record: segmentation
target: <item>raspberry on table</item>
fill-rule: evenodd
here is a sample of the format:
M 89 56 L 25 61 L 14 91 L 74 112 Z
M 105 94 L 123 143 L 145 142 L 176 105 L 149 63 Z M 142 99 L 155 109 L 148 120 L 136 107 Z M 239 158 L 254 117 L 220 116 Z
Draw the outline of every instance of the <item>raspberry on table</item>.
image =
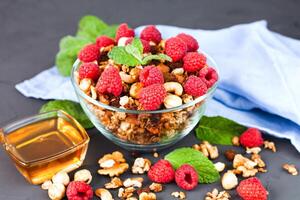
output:
M 179 34 L 175 37 L 177 37 L 181 39 L 186 43 L 187 47 L 187 51 L 190 52 L 197 51 L 199 47 L 197 40 L 195 38 L 188 34 L 182 33 Z
M 204 67 L 206 63 L 206 58 L 203 54 L 196 52 L 188 52 L 183 58 L 183 67 L 185 71 L 190 72 L 194 72 L 198 71 Z
M 254 147 L 258 147 L 262 145 L 263 145 L 264 141 L 262 137 L 262 135 L 260 131 L 256 128 L 248 128 L 246 131 L 241 134 L 239 140 L 240 140 L 240 144 L 245 147 L 250 147 L 250 148 Z
M 216 83 L 218 79 L 218 75 L 214 68 L 209 67 L 205 67 L 203 68 L 199 71 L 199 72 L 198 76 L 204 81 L 207 86 L 207 88 L 209 88 L 214 85 L 215 81 Z
M 258 178 L 254 177 L 253 177 L 241 181 L 239 185 L 236 190 L 239 196 L 244 200 L 267 200 L 267 191 Z
M 121 94 L 123 89 L 122 82 L 121 78 L 119 74 L 119 70 L 115 67 L 113 66 L 109 66 L 103 71 L 96 85 L 96 90 L 101 94 L 108 94 L 106 93 L 112 94 L 117 97 Z
M 174 62 L 178 61 L 184 57 L 187 51 L 187 46 L 184 41 L 179 38 L 175 37 L 172 37 L 168 39 L 165 44 L 165 53 L 172 58 L 173 62 Z
M 198 97 L 204 95 L 207 91 L 207 87 L 205 83 L 198 77 L 193 75 L 188 77 L 184 85 L 184 89 L 185 93 L 186 93 L 195 97 Z
M 79 71 L 79 78 L 82 79 L 87 78 L 91 79 L 95 81 L 99 78 L 100 75 L 100 71 L 98 65 L 96 63 L 90 62 L 92 63 L 84 63 L 80 66 Z
M 140 35 L 140 38 L 147 41 L 151 41 L 155 43 L 156 44 L 158 44 L 162 39 L 162 37 L 160 31 L 155 27 L 157 26 L 152 25 L 148 25 L 150 26 L 145 27 L 142 31 Z
M 78 54 L 79 61 L 80 60 L 84 62 L 92 62 L 97 60 L 100 55 L 100 52 L 98 46 L 95 44 L 89 44 L 82 48 Z
M 139 101 L 141 104 L 144 110 L 155 110 L 159 109 L 159 108 L 163 102 L 166 95 L 167 94 L 165 89 L 162 84 L 155 84 L 142 88 L 139 94 Z
M 151 47 L 148 41 L 141 39 L 141 41 L 143 45 L 143 53 L 149 53 L 151 49 Z M 133 40 L 135 38 L 132 37 L 130 38 L 128 38 L 125 43 L 125 45 L 130 44 Z
M 183 189 L 186 190 L 191 190 L 195 188 L 198 184 L 198 175 L 196 171 L 191 165 L 187 164 L 184 164 L 176 170 L 175 175 L 175 180 L 178 186 Z
M 99 36 L 96 40 L 96 44 L 98 47 L 99 48 L 106 47 L 112 45 L 116 44 L 115 43 L 114 39 L 111 38 L 107 36 L 103 35 L 104 36 Z
M 123 24 L 120 24 L 116 32 L 116 35 L 115 40 L 118 42 L 119 39 L 123 37 L 134 37 L 135 34 L 133 29 L 129 28 L 127 24 L 125 23 L 121 23 Z
M 66 195 L 68 199 L 69 200 L 91 200 L 93 197 L 93 191 L 92 187 L 88 184 L 84 182 L 80 181 L 71 181 L 68 186 L 66 191 Z
M 151 181 L 158 183 L 169 183 L 173 181 L 175 177 L 175 172 L 170 162 L 166 160 L 160 160 L 153 165 L 152 165 L 149 171 L 148 172 L 148 176 Z
M 162 73 L 156 66 L 152 65 L 144 67 L 140 73 L 139 78 L 140 82 L 143 83 L 144 86 L 148 86 L 154 84 L 163 84 L 164 82 L 164 78 Z

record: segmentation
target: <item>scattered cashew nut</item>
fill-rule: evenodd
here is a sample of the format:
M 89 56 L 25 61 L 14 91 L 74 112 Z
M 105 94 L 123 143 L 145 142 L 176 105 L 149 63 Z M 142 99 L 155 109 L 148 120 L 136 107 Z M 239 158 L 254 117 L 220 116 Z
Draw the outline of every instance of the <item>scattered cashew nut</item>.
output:
M 65 195 L 65 186 L 61 183 L 54 183 L 49 187 L 48 191 L 48 195 L 51 200 L 61 200 Z
M 218 162 L 214 164 L 215 167 L 218 172 L 222 172 L 225 168 L 225 164 L 221 162 Z
M 70 180 L 69 176 L 66 172 L 62 171 L 60 172 L 59 172 L 52 177 L 52 181 L 55 185 L 55 183 L 60 183 L 64 185 L 65 186 L 67 186 L 69 184 Z
M 238 184 L 238 180 L 236 176 L 233 172 L 229 170 L 230 171 L 228 171 L 223 175 L 222 179 L 221 183 L 222 181 L 222 185 L 225 190 L 229 190 L 235 188 Z
M 181 96 L 183 92 L 183 88 L 181 84 L 177 82 L 166 82 L 165 84 L 164 82 L 164 86 L 165 90 L 169 93 L 173 93 L 174 92 L 177 96 Z
M 132 76 L 126 73 L 127 72 L 120 71 L 119 74 L 121 78 L 122 81 L 126 83 L 134 83 L 136 80 L 137 79 Z
M 41 186 L 42 189 L 44 190 L 48 190 L 51 185 L 53 184 L 51 180 L 48 180 L 44 182 Z
M 179 96 L 171 94 L 169 94 L 165 97 L 164 102 L 164 104 L 166 108 L 171 108 L 176 107 L 182 105 L 182 100 Z
M 110 192 L 107 190 L 103 188 L 98 188 L 98 190 L 97 188 L 95 192 L 96 196 L 97 196 L 102 200 L 113 200 L 113 198 Z
M 90 184 L 92 180 L 92 176 L 90 171 L 86 169 L 84 169 L 77 171 L 74 175 L 74 181 L 82 181 L 88 184 Z

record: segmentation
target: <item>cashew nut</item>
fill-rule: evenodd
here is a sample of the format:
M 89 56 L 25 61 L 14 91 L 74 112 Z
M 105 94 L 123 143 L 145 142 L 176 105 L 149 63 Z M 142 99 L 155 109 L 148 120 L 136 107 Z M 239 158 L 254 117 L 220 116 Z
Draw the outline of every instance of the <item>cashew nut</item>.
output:
M 175 68 L 171 73 L 175 75 L 183 75 L 184 73 L 184 69 L 182 68 Z
M 90 184 L 92 180 L 92 176 L 89 170 L 85 169 L 84 169 L 77 171 L 74 175 L 74 181 L 82 181 L 88 183 L 86 184 Z
M 69 184 L 70 180 L 69 176 L 66 172 L 62 171 L 60 172 L 59 172 L 52 177 L 52 182 L 55 183 L 60 183 L 66 186 Z
M 87 92 L 89 90 L 92 83 L 92 80 L 87 78 L 85 78 L 81 80 L 79 86 L 79 87 L 82 91 Z
M 238 180 L 236 176 L 233 172 L 229 170 L 230 171 L 228 171 L 223 175 L 222 179 L 221 183 L 222 181 L 222 185 L 225 190 L 229 190 L 235 188 L 238 184 Z
M 110 192 L 107 190 L 103 188 L 98 188 L 98 190 L 97 188 L 95 192 L 96 196 L 97 196 L 102 200 L 113 200 L 113 198 Z
M 122 81 L 126 83 L 132 83 L 136 82 L 136 78 L 122 71 L 120 71 L 119 74 L 121 78 Z
M 181 84 L 177 82 L 166 82 L 165 84 L 164 82 L 164 87 L 166 91 L 166 92 L 171 93 L 175 92 L 174 93 L 178 96 L 181 96 L 183 92 L 183 88 Z
M 182 100 L 179 96 L 171 94 L 169 94 L 165 97 L 164 102 L 164 104 L 166 108 L 171 108 L 176 107 L 182 105 Z
M 51 185 L 53 184 L 51 180 L 48 180 L 44 182 L 41 186 L 42 189 L 44 190 L 48 190 Z
M 216 162 L 218 163 L 214 163 L 214 165 L 216 169 L 218 172 L 222 172 L 225 168 L 225 164 L 221 162 Z
M 65 186 L 61 183 L 55 183 L 51 185 L 48 190 L 48 195 L 51 200 L 61 200 L 65 195 Z
M 138 98 L 139 93 L 143 87 L 143 84 L 139 82 L 137 82 L 131 85 L 129 93 L 131 97 L 136 98 Z

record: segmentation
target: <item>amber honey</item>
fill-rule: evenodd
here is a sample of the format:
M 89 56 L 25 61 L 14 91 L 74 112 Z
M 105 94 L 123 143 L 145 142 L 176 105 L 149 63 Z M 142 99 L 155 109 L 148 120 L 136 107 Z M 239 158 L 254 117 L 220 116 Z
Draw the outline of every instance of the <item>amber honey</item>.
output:
M 63 170 L 69 172 L 81 166 L 86 154 L 89 139 L 84 129 L 68 115 L 59 111 L 60 115 L 36 121 L 36 122 L 27 124 L 8 133 L 4 137 L 4 145 L 7 151 L 15 163 L 17 168 L 30 183 L 35 184 L 43 183 L 45 180 L 49 180 L 56 172 Z

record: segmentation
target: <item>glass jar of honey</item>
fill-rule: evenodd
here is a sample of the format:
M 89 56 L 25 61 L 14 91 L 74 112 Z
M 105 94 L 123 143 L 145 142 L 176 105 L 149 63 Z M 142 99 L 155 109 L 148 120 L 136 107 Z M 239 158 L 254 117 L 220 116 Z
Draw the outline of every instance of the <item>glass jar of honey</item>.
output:
M 43 113 L 14 122 L 4 127 L 0 130 L 0 140 L 8 154 L 14 162 L 16 167 L 25 178 L 32 184 L 40 184 L 49 179 L 55 174 L 60 171 L 64 171 L 69 172 L 81 166 L 85 157 L 87 150 L 89 141 L 89 137 L 85 130 L 76 120 L 66 113 L 62 111 L 50 111 L 52 112 Z

